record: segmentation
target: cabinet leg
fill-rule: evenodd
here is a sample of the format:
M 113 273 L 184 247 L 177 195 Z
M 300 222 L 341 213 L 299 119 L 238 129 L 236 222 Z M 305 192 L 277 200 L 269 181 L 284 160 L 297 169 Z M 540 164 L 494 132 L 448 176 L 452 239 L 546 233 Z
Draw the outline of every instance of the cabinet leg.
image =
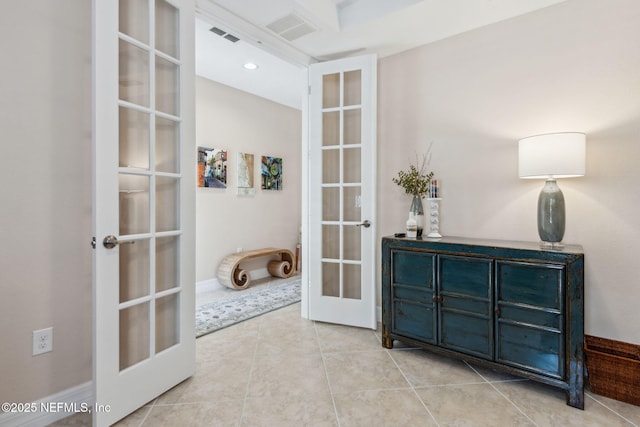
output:
M 582 389 L 574 388 L 570 387 L 567 391 L 567 405 L 580 409 L 584 409 L 584 392 Z
M 391 339 L 388 335 L 388 334 L 383 328 L 382 337 L 382 346 L 387 349 L 392 349 L 393 347 L 393 339 Z

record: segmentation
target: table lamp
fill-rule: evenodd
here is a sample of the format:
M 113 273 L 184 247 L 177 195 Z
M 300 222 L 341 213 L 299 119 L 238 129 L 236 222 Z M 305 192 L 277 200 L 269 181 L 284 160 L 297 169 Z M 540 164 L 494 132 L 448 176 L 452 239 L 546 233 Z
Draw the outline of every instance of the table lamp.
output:
M 538 199 L 537 218 L 538 231 L 543 247 L 559 248 L 563 247 L 562 241 L 565 230 L 565 206 L 564 197 L 555 179 L 583 176 L 585 172 L 585 152 L 586 138 L 584 133 L 564 132 L 527 137 L 519 141 L 519 177 L 526 179 L 547 179 Z

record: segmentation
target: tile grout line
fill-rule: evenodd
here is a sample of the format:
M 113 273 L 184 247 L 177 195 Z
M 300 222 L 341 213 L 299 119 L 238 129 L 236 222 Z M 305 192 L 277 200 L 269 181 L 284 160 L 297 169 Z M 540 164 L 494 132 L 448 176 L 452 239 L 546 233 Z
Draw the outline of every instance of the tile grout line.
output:
M 262 322 L 263 324 L 262 316 L 260 316 L 257 335 L 254 347 L 254 352 L 252 358 L 251 364 L 251 368 L 249 372 L 249 378 L 248 378 L 243 401 L 242 408 L 238 422 L 238 427 L 242 426 L 245 414 L 249 392 L 250 387 L 252 378 L 255 368 L 257 357 L 259 341 L 260 341 L 260 336 L 262 329 Z
M 326 366 L 325 355 L 321 343 L 318 332 L 317 326 L 317 322 L 313 320 L 314 329 L 323 366 L 328 387 L 334 410 L 334 414 L 336 418 L 337 426 L 340 427 L 341 424 L 339 415 L 338 414 L 337 406 L 335 400 L 334 395 Z
M 386 353 L 400 372 L 403 377 L 409 386 L 416 397 L 422 405 L 436 425 L 436 426 L 440 427 L 439 423 L 422 398 L 421 399 L 416 389 L 413 385 L 408 379 L 404 372 L 393 357 L 390 349 L 384 349 Z
M 153 409 L 156 405 L 158 400 L 159 400 L 157 396 L 153 401 L 148 410 L 143 418 L 140 422 L 139 427 L 142 427 L 147 420 Z
M 492 382 L 488 380 L 470 364 L 466 361 L 463 362 L 492 387 L 497 393 L 510 403 L 514 408 L 528 419 L 535 427 L 539 425 L 530 417 L 517 405 L 497 388 Z
M 590 398 L 602 406 L 620 417 L 624 420 L 630 423 L 633 427 L 637 427 L 639 426 L 632 421 L 628 419 L 616 411 L 597 399 L 589 393 L 585 393 L 586 397 Z

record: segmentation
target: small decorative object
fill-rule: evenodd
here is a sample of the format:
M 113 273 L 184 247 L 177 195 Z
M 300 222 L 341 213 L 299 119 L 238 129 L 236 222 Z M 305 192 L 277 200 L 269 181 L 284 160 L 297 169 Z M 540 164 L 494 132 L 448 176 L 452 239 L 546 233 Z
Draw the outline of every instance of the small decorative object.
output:
M 439 232 L 439 208 L 440 198 L 428 198 L 429 208 L 429 231 L 427 235 L 428 238 L 441 238 L 442 236 Z M 436 188 L 435 194 L 437 194 L 437 190 Z
M 262 156 L 261 166 L 262 188 L 264 190 L 282 190 L 282 158 L 266 156 Z
M 238 153 L 237 167 L 238 165 L 237 194 L 240 195 L 255 195 L 254 182 L 254 155 L 247 153 Z
M 429 190 L 429 194 L 430 198 L 439 198 L 439 181 L 436 179 L 432 179 L 430 183 Z
M 562 241 L 565 230 L 565 204 L 563 194 L 556 182 L 556 178 L 564 178 L 584 176 L 585 172 L 585 153 L 586 137 L 583 133 L 565 132 L 527 137 L 519 141 L 519 177 L 528 179 L 543 178 L 547 181 L 538 198 L 537 226 L 542 246 L 554 249 L 560 249 L 564 247 Z
M 414 212 L 409 211 L 409 218 L 406 223 L 406 237 L 409 238 L 416 238 L 417 236 L 417 229 L 418 231 L 417 223 Z
M 429 193 L 430 186 L 430 182 L 434 174 L 433 172 L 426 172 L 426 167 L 430 160 L 430 154 L 431 146 L 428 151 L 421 159 L 416 158 L 416 164 L 410 164 L 408 171 L 399 171 L 397 177 L 392 178 L 392 181 L 403 188 L 406 193 L 413 196 L 412 202 L 410 206 L 410 211 L 414 214 L 417 225 L 417 237 L 422 236 L 424 223 L 424 214 L 422 202 L 422 198 Z
M 226 188 L 227 184 L 227 153 L 225 150 L 202 147 L 198 147 L 198 187 L 221 188 Z

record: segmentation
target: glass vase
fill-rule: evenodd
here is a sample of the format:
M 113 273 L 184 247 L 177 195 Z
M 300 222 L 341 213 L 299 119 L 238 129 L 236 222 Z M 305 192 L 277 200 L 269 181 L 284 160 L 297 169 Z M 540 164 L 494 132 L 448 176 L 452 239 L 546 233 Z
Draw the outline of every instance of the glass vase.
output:
M 423 207 L 422 200 L 421 196 L 417 195 L 413 195 L 413 198 L 411 203 L 409 212 L 414 214 L 415 219 L 417 224 L 417 236 L 420 237 L 422 236 L 424 224 L 424 212 Z

